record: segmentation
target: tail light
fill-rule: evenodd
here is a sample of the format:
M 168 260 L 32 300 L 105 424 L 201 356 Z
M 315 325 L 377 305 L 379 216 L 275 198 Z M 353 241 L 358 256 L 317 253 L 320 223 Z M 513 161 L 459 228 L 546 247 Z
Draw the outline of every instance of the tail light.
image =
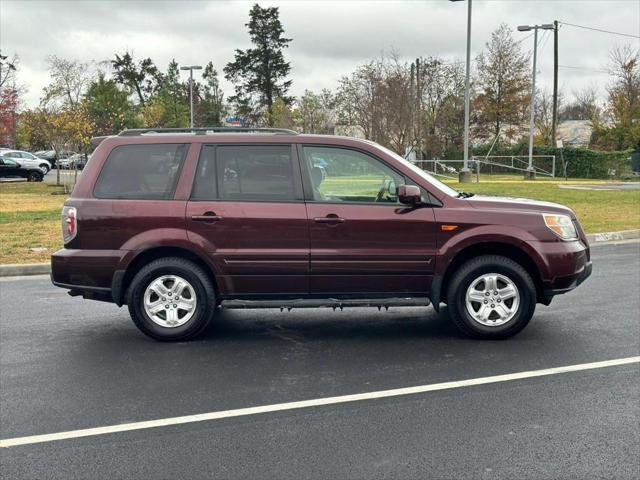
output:
M 65 206 L 62 211 L 61 217 L 62 223 L 62 227 L 63 239 L 65 244 L 69 242 L 75 238 L 77 234 L 78 228 L 77 215 L 77 211 L 75 207 L 71 207 Z

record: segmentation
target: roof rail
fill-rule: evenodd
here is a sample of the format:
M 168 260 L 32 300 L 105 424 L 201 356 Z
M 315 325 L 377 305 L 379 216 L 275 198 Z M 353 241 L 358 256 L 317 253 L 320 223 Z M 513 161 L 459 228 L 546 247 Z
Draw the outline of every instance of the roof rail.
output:
M 127 129 L 120 132 L 117 136 L 138 136 L 150 134 L 188 134 L 205 135 L 215 133 L 266 133 L 277 134 L 296 135 L 299 133 L 291 129 L 275 128 L 241 127 L 205 127 L 201 128 L 155 128 L 133 129 Z

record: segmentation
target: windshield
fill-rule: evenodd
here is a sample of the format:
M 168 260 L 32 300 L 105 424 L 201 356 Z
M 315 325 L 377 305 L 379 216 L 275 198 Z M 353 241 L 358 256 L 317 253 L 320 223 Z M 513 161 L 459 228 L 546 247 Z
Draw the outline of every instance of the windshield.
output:
M 386 147 L 376 144 L 376 146 L 395 159 L 401 162 L 426 181 L 431 185 L 446 194 L 453 197 L 459 197 L 459 192 L 445 184 L 415 165 Z

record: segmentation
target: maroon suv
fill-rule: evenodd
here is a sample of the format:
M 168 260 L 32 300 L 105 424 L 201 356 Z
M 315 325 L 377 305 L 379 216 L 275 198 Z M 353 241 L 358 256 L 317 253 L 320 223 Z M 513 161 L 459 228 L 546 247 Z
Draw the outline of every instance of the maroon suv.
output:
M 101 141 L 61 213 L 65 247 L 52 255 L 52 282 L 69 290 L 69 295 L 127 305 L 134 323 L 146 334 L 158 340 L 181 340 L 194 337 L 205 329 L 218 308 L 275 308 L 369 306 L 386 307 L 447 304 L 450 318 L 463 333 L 476 337 L 495 338 L 512 336 L 527 326 L 537 303 L 549 304 L 554 295 L 569 292 L 591 274 L 590 250 L 584 233 L 572 210 L 561 205 L 520 199 L 475 196 L 454 190 L 392 152 L 372 142 L 343 137 L 306 135 L 279 129 L 200 129 L 192 130 L 130 130 Z

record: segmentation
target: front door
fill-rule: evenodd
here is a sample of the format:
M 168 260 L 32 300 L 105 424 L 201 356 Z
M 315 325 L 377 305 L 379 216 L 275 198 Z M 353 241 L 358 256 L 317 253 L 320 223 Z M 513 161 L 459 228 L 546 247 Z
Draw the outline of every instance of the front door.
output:
M 303 198 L 299 165 L 292 145 L 204 145 L 202 149 L 191 196 L 186 213 L 187 230 L 190 241 L 199 243 L 213 259 L 221 295 L 250 297 L 254 295 L 262 298 L 266 295 L 299 295 L 308 293 L 309 241 L 306 211 Z
M 0 177 L 6 177 L 19 176 L 24 173 L 24 170 L 21 171 L 21 168 L 15 160 L 8 158 L 0 158 Z
M 436 237 L 433 211 L 431 207 L 410 208 L 397 202 L 396 187 L 407 182 L 405 178 L 382 161 L 362 151 L 324 146 L 305 146 L 301 148 L 305 169 L 310 179 L 313 199 L 308 199 L 307 206 L 309 221 L 311 261 L 310 292 L 316 294 L 391 296 L 405 294 L 428 295 L 435 266 Z

